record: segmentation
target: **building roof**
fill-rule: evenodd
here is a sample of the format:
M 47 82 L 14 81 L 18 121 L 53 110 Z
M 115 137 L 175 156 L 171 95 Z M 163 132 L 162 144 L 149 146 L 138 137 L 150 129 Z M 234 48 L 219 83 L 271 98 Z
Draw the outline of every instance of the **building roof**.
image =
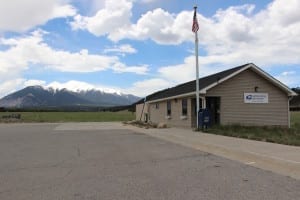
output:
M 201 94 L 205 94 L 207 90 L 208 90 L 225 81 L 229 79 L 243 71 L 250 68 L 280 88 L 288 94 L 288 96 L 293 96 L 298 95 L 290 89 L 285 85 L 262 70 L 252 63 L 247 64 L 243 65 L 223 71 L 215 74 L 204 77 L 199 79 L 199 90 Z M 195 95 L 196 85 L 196 80 L 184 83 L 171 88 L 165 89 L 146 96 L 146 102 L 170 98 L 170 97 L 174 98 L 185 95 L 187 96 L 191 95 Z M 142 99 L 136 104 L 144 102 L 144 99 Z

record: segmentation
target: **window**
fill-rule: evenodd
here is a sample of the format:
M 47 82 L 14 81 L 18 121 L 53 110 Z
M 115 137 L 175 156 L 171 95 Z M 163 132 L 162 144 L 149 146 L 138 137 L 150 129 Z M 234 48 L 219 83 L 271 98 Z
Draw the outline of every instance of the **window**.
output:
M 182 99 L 182 116 L 186 116 L 187 114 L 187 99 Z
M 167 116 L 170 116 L 171 114 L 171 101 L 167 101 Z
M 155 105 L 155 109 L 159 109 L 159 103 L 156 103 Z

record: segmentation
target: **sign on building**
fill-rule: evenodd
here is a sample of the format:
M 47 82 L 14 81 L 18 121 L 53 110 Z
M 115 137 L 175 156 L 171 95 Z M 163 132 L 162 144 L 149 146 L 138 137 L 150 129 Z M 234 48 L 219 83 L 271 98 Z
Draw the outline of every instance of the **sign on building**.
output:
M 244 93 L 244 103 L 268 103 L 268 93 Z

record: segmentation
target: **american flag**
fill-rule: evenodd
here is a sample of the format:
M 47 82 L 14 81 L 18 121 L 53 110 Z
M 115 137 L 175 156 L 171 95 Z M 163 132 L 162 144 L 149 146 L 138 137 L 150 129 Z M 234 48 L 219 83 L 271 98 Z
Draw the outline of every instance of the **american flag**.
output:
M 193 32 L 197 32 L 199 29 L 198 20 L 197 22 L 197 17 L 196 8 L 194 11 L 193 21 L 192 30 Z

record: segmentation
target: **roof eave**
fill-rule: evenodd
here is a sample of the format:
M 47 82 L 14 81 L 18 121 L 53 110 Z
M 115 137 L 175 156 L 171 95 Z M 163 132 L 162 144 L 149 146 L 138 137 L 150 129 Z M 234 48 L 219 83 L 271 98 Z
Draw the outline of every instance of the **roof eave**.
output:
M 275 85 L 280 88 L 287 93 L 288 96 L 297 96 L 297 93 L 292 90 L 287 86 L 278 80 L 274 78 L 270 75 L 256 66 L 257 65 L 251 64 L 252 69 L 254 69 L 254 70 L 265 78 L 272 82 Z
M 164 98 L 157 99 L 153 100 L 147 101 L 147 103 L 155 103 L 157 102 L 169 100 L 178 98 L 182 98 L 196 95 L 196 94 L 195 90 L 194 92 L 191 92 L 178 95 L 168 97 Z M 206 94 L 205 93 L 201 93 L 201 91 L 198 93 L 202 94 Z
M 254 64 L 249 64 L 244 67 L 240 69 L 225 77 L 214 83 L 210 85 L 209 85 L 201 90 L 202 93 L 206 94 L 207 91 L 212 88 L 229 79 L 235 76 L 243 71 L 244 71 L 252 66 Z
M 265 78 L 270 81 L 275 85 L 280 88 L 287 93 L 288 96 L 297 96 L 297 93 L 296 93 L 284 84 L 279 81 L 259 68 L 254 64 L 253 63 L 249 63 L 249 64 L 237 71 L 225 77 L 217 82 L 210 85 L 203 89 L 202 90 L 203 93 L 206 93 L 207 91 L 208 90 L 229 79 L 246 70 L 250 68 L 251 68 L 259 74 Z

